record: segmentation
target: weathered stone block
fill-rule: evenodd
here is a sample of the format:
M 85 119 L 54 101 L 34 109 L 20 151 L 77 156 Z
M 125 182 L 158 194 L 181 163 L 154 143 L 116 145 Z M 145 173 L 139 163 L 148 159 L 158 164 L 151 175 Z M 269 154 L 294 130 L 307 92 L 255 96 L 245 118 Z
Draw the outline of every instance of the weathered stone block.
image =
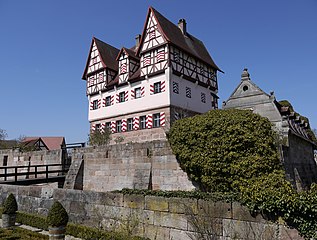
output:
M 145 196 L 145 209 L 149 210 L 158 211 L 163 211 L 167 212 L 169 208 L 168 202 L 167 198 L 154 196 Z
M 170 198 L 169 200 L 168 198 L 169 208 L 169 212 L 174 213 L 178 213 L 193 214 L 197 214 L 198 210 L 197 208 L 197 204 L 198 200 L 197 199 L 181 198 Z
M 266 222 L 260 214 L 255 215 L 251 215 L 251 213 L 249 209 L 245 206 L 244 206 L 237 202 L 233 202 L 232 205 L 232 219 L 235 219 L 245 221 Z
M 304 240 L 304 238 L 300 236 L 297 230 L 295 229 L 290 229 L 285 226 L 281 225 L 279 225 L 279 240 Z
M 50 199 L 54 198 L 53 197 L 54 189 L 52 188 L 42 188 L 41 194 L 41 198 Z
M 169 228 L 161 227 L 153 225 L 145 225 L 144 228 L 144 237 L 151 239 L 170 239 L 170 230 Z
M 222 201 L 216 202 L 215 202 L 199 199 L 198 202 L 198 214 L 214 218 L 231 218 L 231 203 L 221 202 Z
M 104 193 L 99 193 L 100 195 L 100 203 L 105 205 L 116 206 L 123 206 L 123 194 L 121 193 L 115 193 L 108 192 Z
M 190 232 L 176 229 L 170 229 L 170 238 L 168 239 L 179 240 L 191 240 L 194 238 L 191 238 L 191 234 Z
M 277 228 L 275 224 L 267 224 L 254 222 L 244 221 L 225 219 L 223 219 L 223 236 L 232 238 L 233 239 L 268 239 L 273 240 L 277 239 L 276 230 Z
M 133 208 L 144 209 L 145 201 L 145 197 L 141 195 L 137 195 L 134 194 L 130 195 L 124 195 L 124 207 L 126 207 Z
M 172 228 L 174 228 L 186 231 L 188 227 L 187 226 L 187 219 L 185 215 L 183 214 L 178 214 L 162 212 L 155 212 L 154 215 L 154 225 L 167 227 Z

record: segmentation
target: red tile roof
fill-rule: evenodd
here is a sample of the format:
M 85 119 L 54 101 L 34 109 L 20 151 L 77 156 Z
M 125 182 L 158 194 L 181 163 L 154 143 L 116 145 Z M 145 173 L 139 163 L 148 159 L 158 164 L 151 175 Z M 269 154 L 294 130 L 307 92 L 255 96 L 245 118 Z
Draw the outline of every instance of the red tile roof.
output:
M 94 42 L 95 42 L 101 58 L 101 60 L 105 67 L 107 67 L 115 71 L 118 71 L 118 64 L 116 60 L 116 58 L 119 52 L 119 49 L 116 48 L 94 37 L 93 37 L 91 45 L 84 72 L 82 78 L 84 80 L 86 80 L 86 76 L 89 64 L 90 57 L 90 53 Z
M 48 148 L 50 150 L 54 150 L 61 149 L 61 145 L 66 143 L 64 137 L 27 137 L 23 140 L 23 142 L 27 142 L 39 139 L 39 138 L 43 139 L 42 140 Z
M 167 41 L 168 42 L 180 48 L 190 54 L 194 56 L 218 70 L 222 72 L 214 62 L 209 54 L 202 41 L 201 41 L 190 34 L 189 33 L 183 34 L 179 27 L 174 24 L 162 15 L 156 10 L 151 7 L 149 9 L 147 19 L 152 11 L 155 17 L 164 36 Z M 143 39 L 145 36 L 146 26 L 144 26 L 142 37 Z M 137 53 L 139 54 L 141 48 L 140 46 Z

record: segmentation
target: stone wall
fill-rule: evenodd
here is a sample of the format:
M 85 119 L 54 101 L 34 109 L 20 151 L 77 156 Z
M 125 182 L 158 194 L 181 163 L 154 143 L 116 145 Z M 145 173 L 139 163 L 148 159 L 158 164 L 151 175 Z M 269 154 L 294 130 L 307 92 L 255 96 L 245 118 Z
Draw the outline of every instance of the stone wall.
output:
M 7 166 L 25 166 L 16 170 L 20 173 L 23 172 L 25 173 L 30 172 L 34 172 L 36 168 L 30 168 L 29 165 L 37 165 L 58 164 L 62 164 L 62 150 L 48 150 L 38 151 L 22 152 L 17 149 L 15 150 L 10 149 L 6 150 L 0 150 L 0 166 L 4 166 L 5 159 L 7 159 Z M 24 175 L 16 177 L 19 179 L 32 178 L 36 177 L 33 173 L 29 175 Z M 60 170 L 63 168 L 60 166 L 54 166 L 49 168 L 51 170 Z M 36 171 L 44 171 L 47 169 L 44 167 L 38 167 Z M 16 169 L 10 168 L 12 169 L 7 169 L 7 173 L 14 173 Z M 37 174 L 37 177 L 40 178 L 45 176 L 44 172 L 43 174 Z M 0 169 L 0 174 L 5 173 L 5 169 Z M 5 178 L 8 180 L 13 180 L 14 176 Z M 58 173 L 49 173 L 50 176 L 54 176 Z M 5 179 L 0 179 L 1 181 Z
M 18 149 L 14 150 L 9 149 L 7 150 L 0 150 L 0 166 L 3 166 L 3 161 L 6 155 L 8 159 L 7 164 L 7 166 L 27 166 L 30 161 L 32 165 L 39 164 L 52 164 L 61 163 L 62 155 L 62 150 L 46 150 L 40 151 L 20 152 Z
M 284 157 L 285 161 L 284 164 L 286 172 L 290 175 L 288 176 L 298 190 L 305 189 L 310 187 L 311 183 L 317 183 L 317 168 L 316 163 L 314 160 L 314 153 L 313 144 L 304 139 L 300 136 L 290 133 L 288 137 L 288 147 L 284 147 Z
M 157 141 L 142 143 L 134 143 L 118 144 L 106 146 L 75 149 L 72 155 L 75 162 L 78 159 L 83 159 L 84 163 L 83 172 L 83 189 L 102 192 L 106 191 L 119 190 L 123 188 L 137 189 L 168 190 L 191 190 L 195 188 L 192 182 L 188 179 L 187 175 L 180 167 L 167 141 Z
M 282 225 L 274 224 L 263 219 L 260 215 L 253 217 L 246 208 L 235 202 L 230 203 L 181 198 L 167 198 L 151 196 L 135 195 L 126 195 L 119 193 L 58 189 L 35 186 L 32 187 L 0 185 L 0 200 L 3 202 L 8 193 L 14 193 L 17 198 L 19 210 L 32 213 L 42 214 L 46 215 L 54 200 L 59 200 L 69 213 L 70 221 L 80 224 L 96 227 L 102 227 L 111 230 L 121 230 L 129 227 L 134 234 L 147 237 L 151 239 L 170 240 L 187 240 L 191 239 L 188 235 L 195 234 L 195 230 L 201 230 L 205 225 L 208 232 L 214 234 L 215 238 L 211 239 L 223 239 L 227 240 L 236 239 L 244 240 L 251 239 L 276 240 L 301 239 L 295 229 L 291 230 Z

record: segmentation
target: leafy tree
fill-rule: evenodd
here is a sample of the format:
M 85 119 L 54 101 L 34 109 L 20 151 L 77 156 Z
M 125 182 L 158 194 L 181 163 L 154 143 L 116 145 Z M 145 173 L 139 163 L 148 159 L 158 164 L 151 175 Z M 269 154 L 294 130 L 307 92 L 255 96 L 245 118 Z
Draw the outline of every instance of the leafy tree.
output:
M 111 138 L 111 134 L 110 130 L 106 128 L 107 129 L 101 130 L 97 129 L 97 130 L 91 132 L 89 136 L 89 144 L 93 146 L 99 146 L 108 144 Z
M 180 163 L 183 170 L 187 172 L 190 178 L 200 184 L 201 188 L 208 191 L 232 192 L 239 191 L 239 184 L 246 180 L 265 175 L 274 171 L 281 171 L 282 169 L 275 144 L 276 134 L 271 128 L 271 124 L 268 119 L 255 114 L 248 110 L 243 110 L 231 109 L 229 110 L 215 110 L 189 118 L 179 120 L 175 122 L 170 131 L 168 137 L 173 151 Z

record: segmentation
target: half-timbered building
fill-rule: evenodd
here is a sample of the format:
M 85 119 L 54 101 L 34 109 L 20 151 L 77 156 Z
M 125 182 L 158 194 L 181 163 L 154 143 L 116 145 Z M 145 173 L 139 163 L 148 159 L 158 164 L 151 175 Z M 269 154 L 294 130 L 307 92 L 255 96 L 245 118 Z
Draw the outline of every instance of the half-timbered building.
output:
M 177 26 L 171 22 L 150 6 L 148 11 L 142 34 L 136 37 L 136 45 L 131 48 L 118 49 L 94 37 L 91 43 L 89 54 L 82 79 L 87 82 L 87 93 L 89 104 L 89 120 L 92 130 L 109 128 L 113 134 L 113 139 L 122 135 L 125 141 L 149 141 L 159 139 L 165 139 L 165 133 L 175 119 L 202 113 L 218 108 L 218 96 L 217 72 L 221 71 L 214 62 L 203 43 L 187 32 L 185 19 L 181 19 Z

